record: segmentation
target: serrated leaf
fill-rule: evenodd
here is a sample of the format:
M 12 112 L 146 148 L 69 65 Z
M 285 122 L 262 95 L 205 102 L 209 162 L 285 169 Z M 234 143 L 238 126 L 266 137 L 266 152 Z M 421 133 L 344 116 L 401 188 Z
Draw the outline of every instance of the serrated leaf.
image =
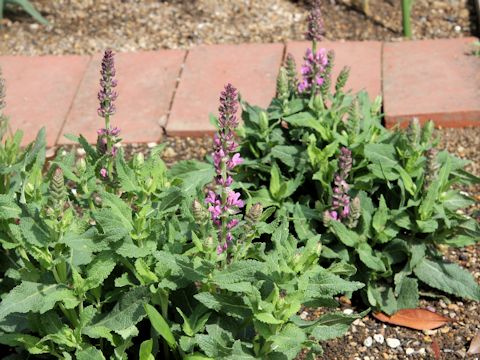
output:
M 214 167 L 210 164 L 194 160 L 188 160 L 186 161 L 181 161 L 175 164 L 169 171 L 169 178 L 177 178 L 182 180 L 182 189 L 187 196 L 192 196 L 196 194 L 196 189 L 201 188 L 208 183 L 212 181 L 215 175 Z
M 111 311 L 91 325 L 86 327 L 83 332 L 89 336 L 94 337 L 93 334 L 103 334 L 105 330 L 118 332 L 128 329 L 136 324 L 143 319 L 146 315 L 143 305 L 148 301 L 149 295 L 148 290 L 142 287 L 138 287 L 131 290 L 123 295 Z
M 105 360 L 105 358 L 101 351 L 93 347 L 89 347 L 85 349 L 80 351 L 76 351 L 76 359 L 79 360 Z
M 282 324 L 283 322 L 282 320 L 276 319 L 273 315 L 273 314 L 265 312 L 261 312 L 263 313 L 258 313 L 254 314 L 255 318 L 260 321 L 267 324 Z
M 270 337 L 268 340 L 272 342 L 272 346 L 271 347 L 274 352 L 278 352 L 285 355 L 289 359 L 294 359 L 302 349 L 304 343 L 307 339 L 306 334 L 297 326 L 291 323 L 289 323 L 278 333 Z
M 251 311 L 248 306 L 243 303 L 242 299 L 235 295 L 212 294 L 208 292 L 200 292 L 202 293 L 195 294 L 194 297 L 196 299 L 208 308 L 216 311 L 225 313 L 225 314 L 238 319 L 243 319 L 247 318 L 251 316 Z
M 360 239 L 359 235 L 355 232 L 348 229 L 345 225 L 338 221 L 333 220 L 329 222 L 329 227 L 332 231 L 338 238 L 341 242 L 347 246 L 351 247 L 355 247 L 360 241 Z
M 7 315 L 14 313 L 22 313 L 33 312 L 42 314 L 54 307 L 57 302 L 63 301 L 68 309 L 75 306 L 78 302 L 72 290 L 63 285 L 57 284 L 46 284 L 24 281 L 13 289 L 5 296 L 0 304 L 0 320 L 5 319 Z
M 401 282 L 398 286 L 398 291 L 396 291 L 398 295 L 397 302 L 397 309 L 404 309 L 415 308 L 418 304 L 419 300 L 418 283 L 417 279 L 410 278 L 404 277 Z
M 68 232 L 62 237 L 60 242 L 66 245 L 70 248 L 70 263 L 74 266 L 86 265 L 92 261 L 93 252 L 100 250 L 101 246 L 96 245 L 94 241 L 97 232 L 95 228 L 91 228 L 82 234 L 78 234 L 74 232 Z
M 123 157 L 123 150 L 118 153 L 115 159 L 115 167 L 117 174 L 117 176 L 123 191 L 130 192 L 135 192 L 141 190 L 136 180 L 136 176 L 134 171 L 127 165 Z
M 368 243 L 360 243 L 357 248 L 357 251 L 361 261 L 369 268 L 378 272 L 385 272 L 386 270 L 385 266 L 382 260 L 376 256 L 373 250 Z
M 18 218 L 21 213 L 21 209 L 20 208 L 13 200 L 10 196 L 6 195 L 0 195 L 0 219 L 5 219 Z
M 439 260 L 429 260 L 425 258 L 414 268 L 415 275 L 423 282 L 432 287 L 443 291 L 450 294 L 477 301 L 480 301 L 480 287 L 472 275 L 468 271 L 453 263 L 445 263 Z
M 352 322 L 360 316 L 357 314 L 348 315 L 340 312 L 323 315 L 317 320 L 311 330 L 311 335 L 315 337 L 318 341 L 324 341 L 336 338 L 344 335 L 348 330 Z

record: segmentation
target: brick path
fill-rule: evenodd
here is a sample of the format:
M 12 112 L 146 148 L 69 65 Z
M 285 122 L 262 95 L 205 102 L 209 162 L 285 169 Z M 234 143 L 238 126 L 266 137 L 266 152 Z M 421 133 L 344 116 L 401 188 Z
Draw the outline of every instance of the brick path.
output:
M 286 53 L 291 51 L 300 67 L 303 54 L 310 43 L 304 42 L 288 42 L 284 44 L 257 44 L 200 46 L 189 50 L 167 50 L 117 54 L 116 59 L 119 98 L 113 123 L 121 128 L 124 142 L 159 142 L 163 135 L 193 136 L 213 132 L 208 115 L 217 113 L 219 93 L 225 83 L 230 82 L 238 88 L 242 96 L 250 103 L 265 107 L 274 94 L 277 73 Z M 414 115 L 422 120 L 433 119 L 438 126 L 449 127 L 480 126 L 480 58 L 471 55 L 471 45 L 476 38 L 415 41 L 393 43 L 369 42 L 323 42 L 322 46 L 335 51 L 337 74 L 344 65 L 351 66 L 351 77 L 346 86 L 354 91 L 367 90 L 372 98 L 383 95 L 386 126 L 392 126 L 398 123 L 403 127 Z M 44 56 L 38 57 L 0 56 L 0 63 L 7 85 L 7 105 L 5 112 L 10 118 L 11 132 L 21 128 L 25 133 L 25 142 L 32 141 L 40 127 L 46 126 L 48 146 L 70 142 L 61 135 L 65 133 L 84 134 L 91 142 L 95 141 L 95 130 L 103 124 L 97 114 L 97 98 L 101 53 L 94 56 Z

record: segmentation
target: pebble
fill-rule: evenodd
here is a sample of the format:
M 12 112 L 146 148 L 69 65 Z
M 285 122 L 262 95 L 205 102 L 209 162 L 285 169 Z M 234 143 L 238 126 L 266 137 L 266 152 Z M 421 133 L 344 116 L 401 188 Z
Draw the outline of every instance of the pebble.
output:
M 400 346 L 401 344 L 400 340 L 399 340 L 395 338 L 387 338 L 386 341 L 387 345 L 391 348 L 396 348 Z
M 373 342 L 373 340 L 371 336 L 370 336 L 366 338 L 363 343 L 365 347 L 366 346 L 368 348 L 372 346 Z
M 426 353 L 426 349 L 425 348 L 421 348 L 418 350 L 418 354 L 423 355 L 427 354 Z
M 415 353 L 415 350 L 412 348 L 407 348 L 405 351 L 406 355 L 411 355 Z
M 374 339 L 377 343 L 382 344 L 384 343 L 384 336 L 381 334 L 374 334 L 373 339 L 374 337 Z
M 462 30 L 461 26 L 457 25 L 454 27 L 455 32 L 460 33 Z
M 354 310 L 353 312 L 353 309 L 344 309 L 343 312 L 344 314 L 349 315 L 353 314 Z
M 155 142 L 149 142 L 147 145 L 148 149 L 149 147 L 150 149 L 155 147 L 156 145 L 157 147 L 157 143 Z
M 308 312 L 304 311 L 300 314 L 300 318 L 303 320 L 306 320 L 308 316 Z

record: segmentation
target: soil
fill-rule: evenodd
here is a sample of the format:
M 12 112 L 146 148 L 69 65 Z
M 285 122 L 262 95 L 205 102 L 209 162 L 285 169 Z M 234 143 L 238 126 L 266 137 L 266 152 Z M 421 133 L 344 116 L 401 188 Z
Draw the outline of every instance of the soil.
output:
M 4 19 L 0 21 L 0 55 L 25 54 L 31 55 L 50 54 L 89 54 L 101 52 L 108 46 L 117 51 L 152 50 L 163 48 L 187 48 L 199 44 L 261 42 L 279 42 L 289 40 L 301 40 L 306 29 L 306 18 L 309 7 L 309 0 L 237 0 L 233 1 L 217 0 L 50 0 L 29 0 L 50 21 L 50 26 L 40 25 L 18 7 L 8 6 Z M 401 9 L 399 0 L 323 0 L 322 4 L 327 40 L 402 40 Z M 413 39 L 458 37 L 478 34 L 474 0 L 414 0 L 412 11 Z M 368 11 L 357 5 L 368 1 Z

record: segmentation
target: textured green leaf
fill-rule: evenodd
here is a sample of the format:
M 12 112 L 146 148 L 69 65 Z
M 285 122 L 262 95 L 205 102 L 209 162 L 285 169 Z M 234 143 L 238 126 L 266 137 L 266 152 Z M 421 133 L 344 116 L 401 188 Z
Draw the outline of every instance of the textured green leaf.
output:
M 68 232 L 62 237 L 61 242 L 66 245 L 70 248 L 70 263 L 75 266 L 85 265 L 91 262 L 93 253 L 101 249 L 101 246 L 95 244 L 94 240 L 97 233 L 96 228 L 90 228 L 89 230 L 81 234 L 77 234 L 74 232 Z
M 14 333 L 10 334 L 0 334 L 0 344 L 7 345 L 11 347 L 15 347 L 20 346 L 24 347 L 29 353 L 34 355 L 45 354 L 49 352 L 49 347 L 47 344 L 41 343 L 39 338 L 31 335 L 18 333 Z
M 323 315 L 316 321 L 310 334 L 320 341 L 324 341 L 336 338 L 344 335 L 348 330 L 352 322 L 360 316 L 355 314 L 349 315 L 343 313 L 337 312 Z
M 10 196 L 6 195 L 0 195 L 0 219 L 5 219 L 18 218 L 21 213 L 21 209 L 20 208 L 13 200 Z
M 321 269 L 314 275 L 310 277 L 308 283 L 308 287 L 305 291 L 305 295 L 309 297 L 314 298 L 332 296 L 349 292 L 355 291 L 363 287 L 364 284 L 357 282 L 352 282 L 342 279 L 342 278 L 331 273 L 325 269 Z
M 14 313 L 22 313 L 33 312 L 42 314 L 54 307 L 57 302 L 63 301 L 68 309 L 74 306 L 79 302 L 74 295 L 73 291 L 63 285 L 57 284 L 44 284 L 24 281 L 13 289 L 5 296 L 0 304 L 0 320 L 4 320 L 7 315 Z
M 76 351 L 76 359 L 79 360 L 105 360 L 105 358 L 101 351 L 93 347 L 89 347 L 85 349 L 80 351 Z
M 108 314 L 89 326 L 85 327 L 84 332 L 87 336 L 95 337 L 94 335 L 98 333 L 102 333 L 104 329 L 117 332 L 125 330 L 135 325 L 145 317 L 146 315 L 143 305 L 148 301 L 149 293 L 147 289 L 142 287 L 138 287 L 131 290 L 123 295 L 115 306 Z
M 432 287 L 453 295 L 460 297 L 477 301 L 480 301 L 480 287 L 473 277 L 468 271 L 453 263 L 445 263 L 439 260 L 429 260 L 425 258 L 414 268 L 415 275 L 423 282 Z
M 137 182 L 135 173 L 126 163 L 123 156 L 123 150 L 116 155 L 115 160 L 115 167 L 117 174 L 117 176 L 123 191 L 130 192 L 135 192 L 141 190 Z
M 255 281 L 255 274 L 263 269 L 263 265 L 261 262 L 254 260 L 241 260 L 235 262 L 231 264 L 226 268 L 221 270 L 216 270 L 213 272 L 211 280 L 218 284 L 228 284 L 240 282 L 251 282 Z
M 252 316 L 250 308 L 244 304 L 241 298 L 240 298 L 235 294 L 230 296 L 226 295 L 218 294 L 212 294 L 208 292 L 202 292 L 193 296 L 201 303 L 208 308 L 216 311 L 225 313 L 225 314 L 238 319 L 244 319 Z
M 196 193 L 196 189 L 201 188 L 208 183 L 211 182 L 215 175 L 214 167 L 210 164 L 194 160 L 188 160 L 186 161 L 181 161 L 175 164 L 169 171 L 169 177 L 181 179 L 183 182 L 181 188 L 187 196 L 191 196 Z
M 365 157 L 369 160 L 374 163 L 380 164 L 384 168 L 391 168 L 397 166 L 396 154 L 396 150 L 392 144 L 367 144 L 364 151 Z
M 373 270 L 380 272 L 385 272 L 386 270 L 385 266 L 382 260 L 376 256 L 371 247 L 366 243 L 360 243 L 357 249 L 360 259 L 366 266 Z
M 302 350 L 303 344 L 307 339 L 306 334 L 297 326 L 289 322 L 281 331 L 281 332 L 270 337 L 271 338 L 267 339 L 273 343 L 271 347 L 274 352 L 277 352 L 285 355 L 287 359 L 294 359 L 298 354 Z
M 276 145 L 271 150 L 271 156 L 279 160 L 289 167 L 290 169 L 294 169 L 296 165 L 298 165 L 299 160 L 298 158 L 301 152 L 299 148 L 294 146 Z
M 445 208 L 451 211 L 455 211 L 459 209 L 463 209 L 473 204 L 475 202 L 471 198 L 460 193 L 454 190 L 450 190 L 441 196 L 442 201 Z
M 407 309 L 416 308 L 418 304 L 419 300 L 418 281 L 412 278 L 404 277 L 401 283 L 399 284 L 397 293 L 398 295 L 397 301 L 397 305 L 398 309 Z
M 258 313 L 254 314 L 255 318 L 260 321 L 267 324 L 282 324 L 283 322 L 282 320 L 276 319 L 273 315 L 273 314 L 265 312 L 261 312 L 263 313 Z
M 223 329 L 217 324 L 206 325 L 206 328 L 208 335 L 198 334 L 195 337 L 200 348 L 206 355 L 211 357 L 215 359 L 220 359 L 229 356 L 231 353 L 231 345 L 234 341 L 231 333 Z
M 355 247 L 360 241 L 360 237 L 357 233 L 353 231 L 348 229 L 345 225 L 338 221 L 329 221 L 329 226 L 333 233 L 338 237 L 341 242 L 347 246 L 351 247 Z

